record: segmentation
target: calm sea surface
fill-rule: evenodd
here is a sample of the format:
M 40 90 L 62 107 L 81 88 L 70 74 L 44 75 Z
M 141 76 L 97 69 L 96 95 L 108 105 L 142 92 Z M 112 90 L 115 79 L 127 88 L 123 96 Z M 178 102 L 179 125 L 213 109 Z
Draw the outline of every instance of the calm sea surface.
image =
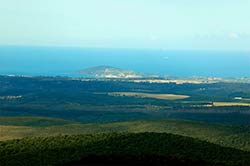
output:
M 31 75 L 33 76 L 38 75 L 48 75 L 53 76 L 57 75 L 64 76 L 73 76 L 76 71 L 89 67 L 101 65 L 106 65 L 148 73 L 164 75 L 181 76 L 206 76 L 229 77 L 250 77 L 250 52 L 237 52 L 209 51 L 168 51 L 146 50 L 124 49 L 114 49 L 76 48 L 44 47 L 28 47 L 0 46 L 0 74 Z

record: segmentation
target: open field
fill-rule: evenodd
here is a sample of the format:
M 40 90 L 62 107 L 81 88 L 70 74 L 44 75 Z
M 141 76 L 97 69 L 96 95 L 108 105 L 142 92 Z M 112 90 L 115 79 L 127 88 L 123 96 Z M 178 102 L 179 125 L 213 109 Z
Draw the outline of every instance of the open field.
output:
M 246 103 L 236 102 L 213 102 L 213 106 L 249 106 L 250 108 L 250 103 Z
M 250 125 L 236 125 L 234 126 L 230 125 L 212 124 L 208 123 L 198 122 L 183 120 L 153 120 L 117 122 L 111 123 L 79 123 L 72 121 L 65 121 L 60 119 L 56 119 L 39 117 L 0 117 L 0 141 L 28 137 L 44 137 L 48 136 L 82 134 L 101 133 L 122 132 L 137 133 L 148 132 L 165 133 L 169 133 L 196 138 L 221 145 L 223 146 L 237 148 L 237 149 L 246 150 L 250 151 Z M 48 121 L 47 125 L 43 125 Z
M 129 97 L 146 98 L 150 98 L 166 100 L 172 100 L 185 99 L 190 97 L 186 95 L 167 94 L 153 94 L 149 93 L 133 92 L 110 92 L 112 93 L 107 93 L 111 96 L 125 96 Z

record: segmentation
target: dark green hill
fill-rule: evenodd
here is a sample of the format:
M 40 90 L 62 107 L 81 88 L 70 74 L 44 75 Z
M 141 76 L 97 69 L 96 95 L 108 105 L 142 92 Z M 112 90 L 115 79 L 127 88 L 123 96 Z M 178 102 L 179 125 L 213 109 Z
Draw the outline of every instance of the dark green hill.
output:
M 60 135 L 71 135 L 82 134 L 103 133 L 120 132 L 139 133 L 147 132 L 166 133 L 170 133 L 185 136 L 196 138 L 203 140 L 223 146 L 230 147 L 242 150 L 250 151 L 250 125 L 231 125 L 215 124 L 183 120 L 164 119 L 154 120 L 134 121 L 130 121 L 110 123 L 82 123 L 71 121 L 67 121 L 62 119 L 58 119 L 42 117 L 8 117 L 4 117 L 0 117 L 0 140 L 6 140 L 13 139 L 36 136 L 40 137 L 44 137 Z
M 141 163 L 145 163 L 153 165 L 175 165 L 179 164 L 200 165 L 250 165 L 250 153 L 235 149 L 222 147 L 217 145 L 191 138 L 163 133 L 140 133 L 136 134 L 128 133 L 113 133 L 109 134 L 83 135 L 61 136 L 51 137 L 25 138 L 25 139 L 0 142 L 0 157 L 1 166 L 9 166 L 13 165 L 17 166 L 42 165 L 62 165 L 66 163 L 70 165 L 86 163 L 90 164 L 94 162 L 98 162 L 99 158 L 101 161 L 110 163 L 115 162 L 119 164 L 124 164 L 118 162 L 131 162 L 136 159 L 136 162 Z

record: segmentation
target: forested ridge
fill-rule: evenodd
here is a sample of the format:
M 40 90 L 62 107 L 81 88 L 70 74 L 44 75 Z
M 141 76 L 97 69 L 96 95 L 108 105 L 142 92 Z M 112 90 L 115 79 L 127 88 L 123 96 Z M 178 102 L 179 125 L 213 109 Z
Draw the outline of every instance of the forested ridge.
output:
M 171 134 L 161 133 L 139 133 L 135 134 L 129 133 L 111 133 L 109 134 L 95 134 L 63 136 L 47 137 L 26 138 L 18 140 L 13 140 L 2 142 L 0 142 L 0 157 L 1 166 L 22 165 L 28 166 L 31 165 L 61 165 L 66 164 L 70 165 L 76 163 L 84 163 L 84 161 L 93 162 L 97 162 L 96 159 L 104 159 L 104 162 L 111 162 L 124 156 L 127 161 L 132 162 L 134 158 L 139 163 L 147 162 L 147 164 L 158 165 L 167 165 L 168 163 L 171 165 L 179 164 L 202 165 L 241 165 L 245 166 L 250 165 L 250 153 L 248 152 L 220 146 L 196 139 Z M 95 161 L 90 160 L 95 158 Z

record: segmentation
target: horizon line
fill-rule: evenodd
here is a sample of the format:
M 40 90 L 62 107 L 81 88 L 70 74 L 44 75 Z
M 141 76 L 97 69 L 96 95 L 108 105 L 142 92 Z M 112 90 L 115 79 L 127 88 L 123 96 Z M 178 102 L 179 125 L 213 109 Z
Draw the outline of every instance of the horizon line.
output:
M 92 45 L 90 46 L 84 45 L 86 46 L 74 45 L 37 45 L 19 44 L 0 44 L 0 47 L 28 47 L 47 48 L 69 48 L 88 49 L 119 49 L 136 50 L 140 50 L 159 51 L 206 51 L 231 52 L 250 52 L 250 49 L 212 49 L 192 48 L 193 49 L 187 48 L 179 48 L 181 49 L 174 48 L 170 48 L 154 47 L 148 48 L 150 47 L 116 47 L 96 46 Z

